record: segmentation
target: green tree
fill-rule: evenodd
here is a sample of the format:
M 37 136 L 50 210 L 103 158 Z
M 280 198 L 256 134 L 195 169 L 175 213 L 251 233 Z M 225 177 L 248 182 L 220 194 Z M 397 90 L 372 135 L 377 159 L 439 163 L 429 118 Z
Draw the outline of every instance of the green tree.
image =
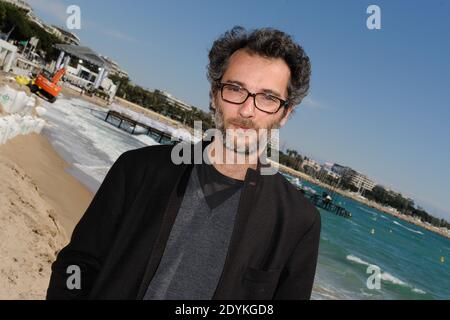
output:
M 29 20 L 25 11 L 14 6 L 8 3 L 0 2 L 0 29 L 3 33 L 7 33 L 14 27 L 13 31 L 10 36 L 10 39 L 18 41 L 27 41 L 32 37 L 36 37 L 40 40 L 37 46 L 37 50 L 42 53 L 47 62 L 49 61 L 57 55 L 57 51 L 54 47 L 54 44 L 61 42 L 56 37 L 50 34 L 35 23 Z

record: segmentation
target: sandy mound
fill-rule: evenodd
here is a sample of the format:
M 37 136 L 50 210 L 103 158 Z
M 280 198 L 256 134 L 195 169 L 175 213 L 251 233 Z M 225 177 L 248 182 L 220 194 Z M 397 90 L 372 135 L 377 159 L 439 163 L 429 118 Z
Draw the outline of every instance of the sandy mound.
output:
M 24 173 L 22 169 L 4 157 L 0 153 L 0 264 L 0 299 L 44 299 L 51 272 L 51 263 L 55 260 L 57 252 L 69 241 L 63 228 L 55 219 L 55 212 L 42 197 L 40 190 L 30 177 Z

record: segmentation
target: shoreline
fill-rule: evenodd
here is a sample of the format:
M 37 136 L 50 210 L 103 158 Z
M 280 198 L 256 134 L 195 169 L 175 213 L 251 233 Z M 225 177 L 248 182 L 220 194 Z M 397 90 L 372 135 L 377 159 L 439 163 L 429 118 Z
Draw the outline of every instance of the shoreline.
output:
M 60 250 L 67 245 L 74 227 L 84 213 L 92 198 L 92 194 L 79 182 L 66 171 L 67 165 L 53 149 L 47 138 L 39 134 L 33 133 L 25 135 L 18 135 L 0 146 L 0 289 L 0 299 L 40 300 L 45 299 L 51 273 L 51 266 Z
M 92 193 L 67 170 L 71 168 L 54 149 L 47 137 L 42 134 L 31 133 L 31 134 L 18 136 L 12 139 L 3 145 L 0 145 L 0 150 L 3 158 L 6 158 L 22 168 L 39 187 L 45 199 L 56 210 L 58 219 L 63 226 L 69 236 L 70 236 L 76 224 L 84 213 L 93 197 Z
M 427 225 L 427 224 L 418 221 L 410 217 L 393 211 L 388 208 L 368 199 L 363 199 L 359 198 L 352 194 L 348 192 L 331 186 L 313 178 L 303 173 L 278 163 L 280 170 L 304 180 L 336 193 L 370 207 L 378 210 L 407 222 L 408 222 L 449 239 L 450 239 L 450 233 L 444 231 L 436 227 Z
M 177 121 L 146 108 L 143 107 L 127 100 L 119 97 L 115 97 L 114 102 L 122 107 L 141 114 L 145 115 L 154 120 L 176 128 L 181 128 L 185 129 L 192 134 L 194 133 L 194 129 Z M 99 98 L 95 96 L 88 96 L 84 94 L 82 95 L 73 89 L 63 85 L 62 94 L 70 98 L 75 98 L 82 99 L 86 101 L 94 104 L 99 107 L 110 110 L 110 107 L 106 101 Z

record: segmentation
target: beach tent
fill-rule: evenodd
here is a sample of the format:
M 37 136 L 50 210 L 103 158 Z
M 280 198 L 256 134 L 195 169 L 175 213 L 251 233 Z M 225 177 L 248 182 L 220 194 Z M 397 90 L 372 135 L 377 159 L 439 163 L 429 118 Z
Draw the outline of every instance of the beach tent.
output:
M 86 61 L 95 66 L 99 67 L 99 73 L 94 83 L 94 88 L 98 88 L 109 72 L 112 68 L 109 62 L 104 59 L 97 53 L 88 47 L 84 46 L 73 45 L 67 44 L 56 44 L 55 48 L 61 51 L 56 64 L 56 69 L 60 68 L 63 62 L 64 57 L 66 54 L 81 60 Z

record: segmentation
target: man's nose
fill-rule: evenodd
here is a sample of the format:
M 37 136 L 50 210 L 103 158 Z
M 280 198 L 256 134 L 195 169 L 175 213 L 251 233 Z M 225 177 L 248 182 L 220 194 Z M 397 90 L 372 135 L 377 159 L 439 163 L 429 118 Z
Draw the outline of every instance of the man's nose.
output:
M 255 114 L 254 96 L 249 96 L 246 101 L 242 104 L 240 106 L 239 111 L 240 115 L 244 118 L 249 118 L 254 116 Z

